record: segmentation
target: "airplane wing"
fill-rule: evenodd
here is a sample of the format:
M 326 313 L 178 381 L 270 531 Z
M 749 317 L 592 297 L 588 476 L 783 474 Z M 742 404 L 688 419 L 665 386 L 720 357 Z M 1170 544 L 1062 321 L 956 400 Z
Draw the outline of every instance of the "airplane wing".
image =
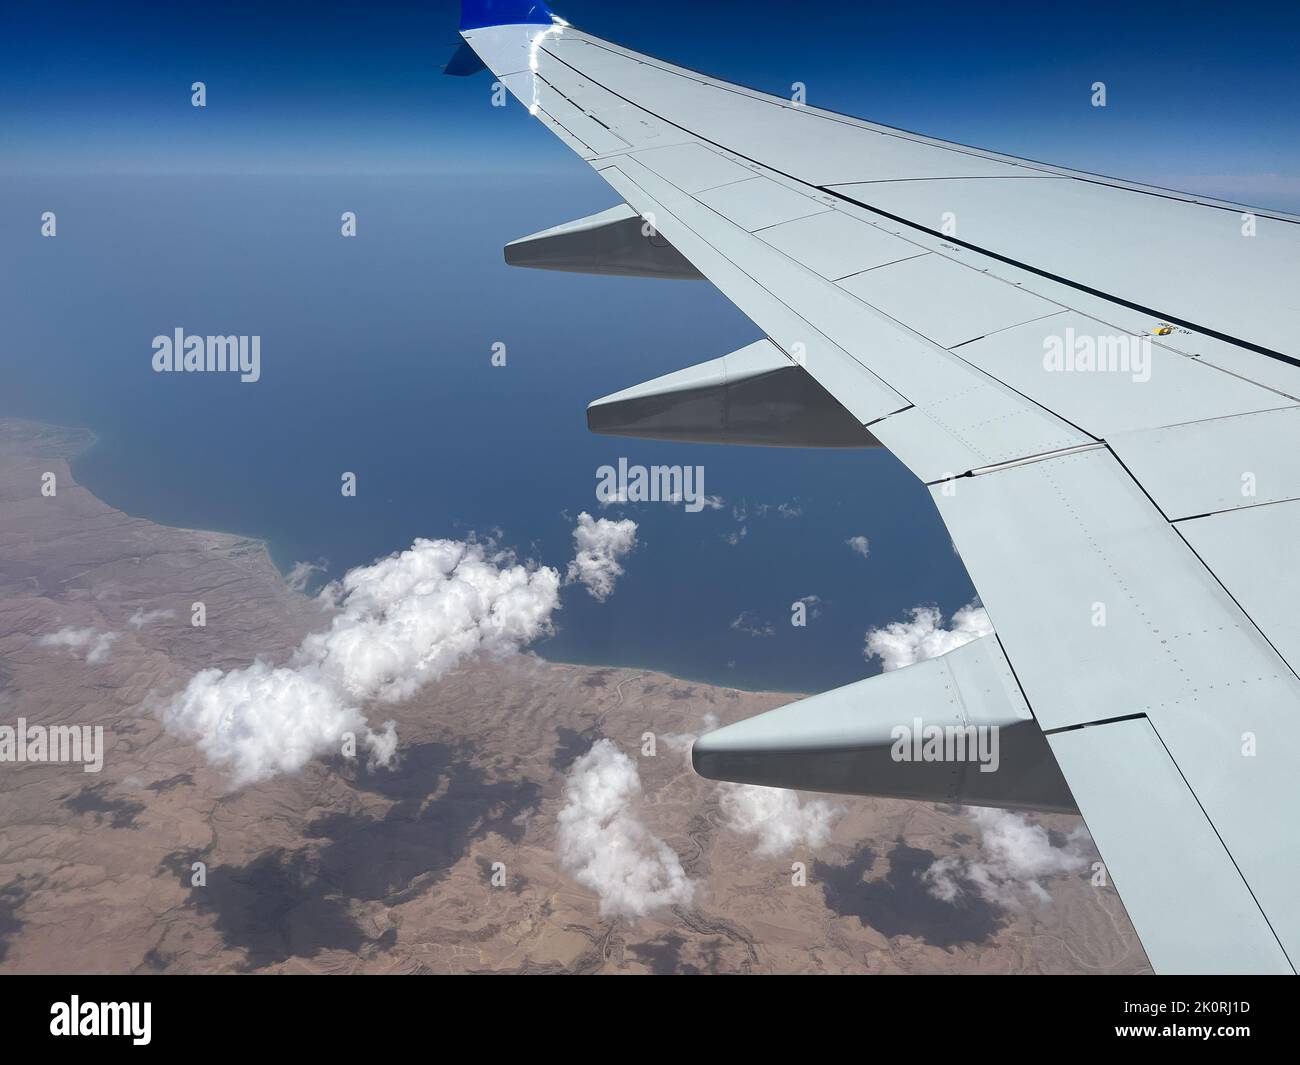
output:
M 599 400 L 588 411 L 593 430 L 663 438 L 802 446 L 885 446 L 929 487 L 997 632 L 940 658 L 786 706 L 701 737 L 692 757 L 702 775 L 760 784 L 1082 812 L 1154 967 L 1161 972 L 1292 972 L 1300 954 L 1300 831 L 1288 814 L 1300 798 L 1300 566 L 1300 218 L 1073 171 L 920 136 L 729 84 L 580 32 L 529 0 L 465 3 L 462 37 L 503 86 L 607 181 L 627 205 L 514 242 L 506 258 L 525 266 L 709 280 L 756 324 L 763 338 L 742 350 Z M 983 726 L 1002 730 L 998 772 L 899 755 L 897 728 L 922 721 L 958 735 Z

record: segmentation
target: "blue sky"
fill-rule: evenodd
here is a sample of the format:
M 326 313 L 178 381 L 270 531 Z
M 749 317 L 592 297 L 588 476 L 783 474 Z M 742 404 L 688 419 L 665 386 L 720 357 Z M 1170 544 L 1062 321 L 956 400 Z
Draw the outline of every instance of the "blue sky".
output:
M 559 0 L 555 9 L 580 28 L 722 77 L 785 94 L 794 80 L 808 85 L 809 102 L 925 133 L 1066 165 L 1284 208 L 1300 209 L 1300 13 L 1277 4 L 1093 3 L 1081 6 L 1016 3 L 801 4 L 664 2 L 632 5 Z M 516 106 L 504 111 L 488 105 L 490 78 L 452 79 L 438 74 L 456 42 L 456 3 L 342 3 L 111 4 L 10 1 L 0 50 L 0 124 L 7 146 L 0 166 L 11 172 L 313 172 L 360 173 L 577 172 L 581 165 Z M 210 105 L 200 112 L 188 104 L 193 80 L 207 83 Z M 1089 107 L 1090 85 L 1100 79 L 1108 84 L 1108 108 Z

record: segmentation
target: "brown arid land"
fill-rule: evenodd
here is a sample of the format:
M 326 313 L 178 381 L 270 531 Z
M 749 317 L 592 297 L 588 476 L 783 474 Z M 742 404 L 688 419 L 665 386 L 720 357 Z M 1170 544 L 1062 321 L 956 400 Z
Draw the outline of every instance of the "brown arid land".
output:
M 1147 971 L 1146 960 L 1113 887 L 1094 885 L 1090 867 L 1096 856 L 1076 817 L 1027 815 L 1058 848 L 1076 848 L 1077 868 L 1017 879 L 1000 861 L 980 823 L 960 807 L 844 797 L 828 841 L 768 855 L 729 823 L 720 787 L 693 774 L 681 748 L 661 741 L 655 757 L 641 756 L 642 736 L 698 733 L 708 713 L 727 723 L 789 701 L 790 696 L 707 686 L 656 673 L 549 663 L 529 653 L 470 661 L 381 715 L 397 722 L 399 760 L 391 771 L 336 757 L 237 791 L 191 744 L 162 730 L 156 708 L 200 669 L 286 659 L 305 634 L 325 624 L 320 605 L 288 587 L 258 540 L 162 526 L 113 510 L 74 482 L 68 463 L 89 437 L 76 431 L 0 419 L 0 724 L 101 724 L 107 744 L 101 773 L 66 764 L 0 762 L 0 972 L 699 973 L 1123 973 Z M 696 888 L 691 902 L 637 918 L 601 917 L 598 898 L 560 865 L 557 820 L 571 763 L 602 737 L 636 760 L 642 787 L 636 816 L 677 855 Z M 41 638 L 68 628 L 117 634 L 106 647 L 44 645 Z M 939 898 L 925 872 L 944 858 L 964 878 L 954 899 Z M 189 624 L 195 601 L 207 603 L 207 627 Z M 206 885 L 191 886 L 194 862 L 206 864 Z M 54 497 L 40 492 L 47 472 L 57 479 Z M 806 885 L 791 882 L 795 862 L 806 867 Z

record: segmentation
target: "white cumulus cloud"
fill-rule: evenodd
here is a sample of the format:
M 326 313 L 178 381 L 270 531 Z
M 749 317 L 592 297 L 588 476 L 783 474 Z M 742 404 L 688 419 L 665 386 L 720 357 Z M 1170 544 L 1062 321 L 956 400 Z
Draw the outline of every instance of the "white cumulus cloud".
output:
M 690 905 L 696 887 L 686 874 L 676 853 L 645 826 L 635 810 L 641 794 L 639 774 L 634 762 L 609 739 L 602 739 L 573 764 L 565 783 L 565 803 L 558 817 L 561 865 L 581 884 L 597 893 L 602 917 L 638 917 L 674 905 Z
M 955 612 L 948 627 L 944 628 L 942 614 L 933 606 L 916 607 L 912 610 L 910 620 L 894 622 L 883 627 L 870 630 L 866 635 L 864 658 L 880 657 L 884 671 L 901 668 L 951 651 L 964 644 L 993 632 L 993 626 L 984 608 L 972 603 Z
M 344 732 L 367 735 L 366 719 L 337 687 L 322 677 L 318 664 L 275 667 L 259 659 L 247 667 L 226 672 L 214 668 L 200 671 L 163 711 L 165 727 L 194 741 L 210 763 L 231 773 L 236 787 L 299 769 L 321 753 L 341 751 Z
M 849 538 L 845 541 L 846 545 L 850 547 L 852 551 L 859 554 L 864 558 L 869 557 L 870 545 L 868 538 L 862 535 L 856 535 Z
M 802 800 L 793 790 L 718 781 L 713 792 L 719 801 L 723 815 L 722 828 L 756 838 L 756 853 L 767 856 L 785 853 L 798 848 L 819 848 L 828 842 L 835 820 L 845 812 L 844 806 L 822 799 Z M 711 712 L 705 714 L 701 733 L 669 733 L 660 737 L 672 751 L 685 753 L 689 762 L 691 747 L 701 734 L 714 730 L 719 726 L 719 719 Z
M 797 848 L 818 848 L 828 843 L 834 822 L 844 811 L 844 807 L 823 799 L 802 801 L 792 790 L 731 783 L 719 783 L 718 790 L 725 828 L 754 837 L 756 854 L 769 856 L 785 853 Z
M 317 755 L 341 751 L 344 733 L 351 732 L 364 742 L 376 764 L 388 764 L 396 749 L 396 736 L 390 721 L 381 732 L 371 731 L 361 707 L 368 701 L 393 702 L 405 699 L 473 653 L 508 653 L 551 631 L 550 617 L 558 605 L 559 573 L 551 567 L 527 567 L 481 543 L 419 539 L 407 550 L 351 571 L 322 591 L 320 598 L 336 609 L 328 630 L 307 636 L 286 665 L 276 667 L 262 661 L 228 672 L 210 668 L 199 673 L 161 711 L 167 729 L 194 740 L 212 764 L 231 772 L 235 787 L 299 769 Z
M 121 635 L 117 632 L 101 632 L 91 627 L 80 628 L 69 626 L 44 636 L 38 641 L 41 646 L 66 647 L 74 651 L 85 650 L 85 661 L 90 664 L 97 664 L 108 660 L 113 642 Z
M 944 901 L 952 902 L 971 890 L 988 901 L 1009 909 L 1020 908 L 1026 895 L 1038 902 L 1050 901 L 1050 894 L 1041 882 L 1047 878 L 1080 872 L 1090 861 L 1083 850 L 1087 835 L 1082 826 L 1067 838 L 1063 847 L 1053 846 L 1047 830 L 1019 812 L 992 808 L 971 808 L 966 813 L 980 829 L 982 857 L 976 861 L 954 856 L 939 859 L 926 870 L 922 877 L 932 895 Z
M 614 520 L 605 518 L 595 519 L 588 513 L 583 512 L 578 515 L 578 523 L 573 532 L 576 554 L 568 566 L 567 579 L 571 582 L 577 581 L 585 585 L 590 595 L 602 603 L 613 593 L 616 580 L 624 573 L 621 561 L 636 545 L 638 523 L 630 519 Z

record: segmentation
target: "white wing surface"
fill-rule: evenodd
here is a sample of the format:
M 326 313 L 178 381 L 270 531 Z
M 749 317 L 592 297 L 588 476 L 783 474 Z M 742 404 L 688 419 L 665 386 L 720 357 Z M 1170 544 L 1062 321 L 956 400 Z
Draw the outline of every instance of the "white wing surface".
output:
M 542 5 L 501 0 L 464 6 L 464 40 L 526 108 L 598 172 L 629 206 L 512 245 L 521 264 L 708 279 L 762 330 L 761 344 L 592 404 L 593 428 L 655 436 L 810 446 L 884 445 L 928 486 L 997 630 L 944 672 L 927 663 L 720 729 L 696 743 L 695 766 L 708 776 L 805 788 L 1069 809 L 1068 795 L 1085 817 L 1155 968 L 1168 972 L 1292 972 L 1300 953 L 1300 833 L 1290 815 L 1300 799 L 1300 566 L 1300 219 L 995 154 L 792 103 L 624 49 L 556 21 Z M 964 725 L 999 723 L 1017 737 L 998 787 L 961 774 L 904 781 L 880 760 L 891 722 L 926 713 Z

